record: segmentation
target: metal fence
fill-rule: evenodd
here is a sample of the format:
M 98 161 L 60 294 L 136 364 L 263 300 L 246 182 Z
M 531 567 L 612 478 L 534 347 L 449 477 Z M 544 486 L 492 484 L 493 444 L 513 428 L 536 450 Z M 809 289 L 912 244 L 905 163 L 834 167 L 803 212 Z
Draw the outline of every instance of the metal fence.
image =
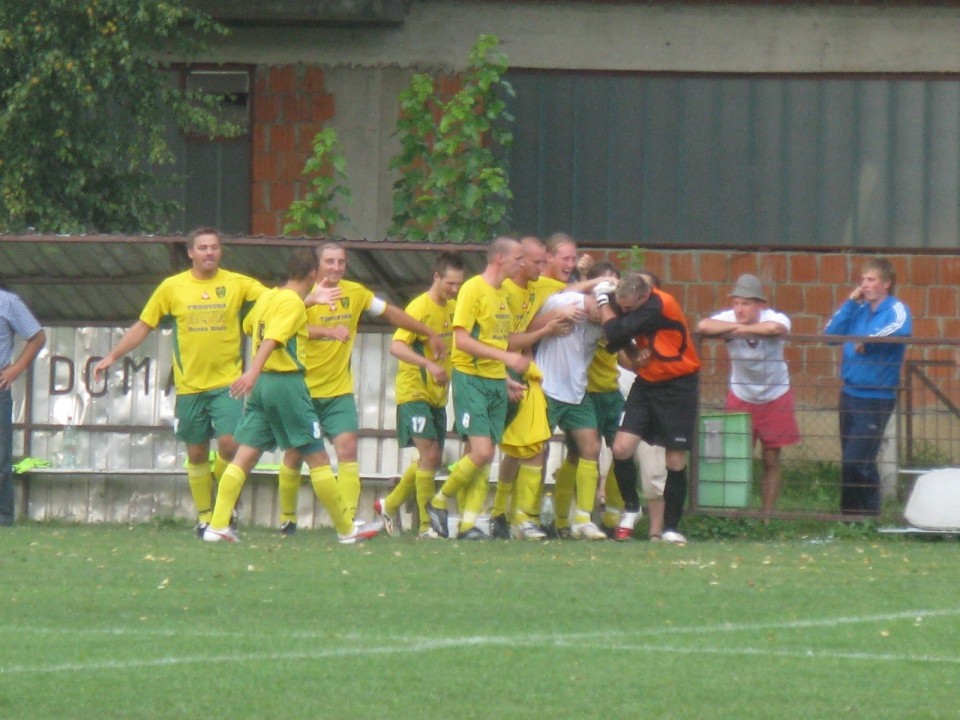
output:
M 886 427 L 878 458 L 885 517 L 899 517 L 916 476 L 927 469 L 960 465 L 960 410 L 955 402 L 960 378 L 960 341 L 950 339 L 872 338 L 868 341 L 908 345 L 893 416 Z M 772 517 L 840 518 L 841 456 L 839 424 L 841 341 L 864 342 L 867 338 L 790 335 L 784 354 L 789 366 L 802 441 L 782 450 L 781 465 L 782 489 Z M 744 423 L 724 415 L 724 402 L 729 386 L 730 363 L 721 338 L 700 338 L 702 359 L 698 450 L 691 459 L 691 511 L 757 518 L 761 513 L 761 452 L 759 443 L 754 447 Z

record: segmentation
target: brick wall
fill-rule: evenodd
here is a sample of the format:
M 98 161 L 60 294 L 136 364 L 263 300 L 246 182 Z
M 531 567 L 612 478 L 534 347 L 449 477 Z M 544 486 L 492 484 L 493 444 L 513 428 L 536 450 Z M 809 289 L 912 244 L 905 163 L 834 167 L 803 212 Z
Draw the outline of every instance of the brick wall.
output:
M 335 114 L 334 97 L 324 90 L 324 73 L 321 68 L 298 65 L 259 66 L 255 73 L 253 105 L 251 234 L 273 236 L 281 235 L 286 213 L 292 201 L 300 196 L 301 174 L 307 157 L 312 153 L 312 139 Z
M 676 297 L 693 327 L 702 318 L 729 306 L 728 294 L 740 273 L 754 273 L 763 281 L 771 306 L 791 317 L 793 334 L 820 335 L 827 321 L 858 282 L 863 263 L 873 255 L 860 253 L 790 252 L 748 252 L 729 250 L 646 250 L 643 264 L 660 277 L 664 289 Z M 960 348 L 945 343 L 960 340 L 960 300 L 957 293 L 960 282 L 960 256 L 948 255 L 886 253 L 897 271 L 896 295 L 908 305 L 913 316 L 914 337 L 946 340 L 943 346 L 911 346 L 906 359 L 960 362 Z M 821 342 L 795 341 L 788 346 L 787 354 L 798 402 L 812 407 L 835 401 L 838 382 L 840 349 Z M 728 368 L 721 341 L 703 344 L 704 371 L 702 377 L 707 401 L 717 401 L 725 391 Z M 926 374 L 950 397 L 960 385 L 960 373 L 955 366 L 925 368 Z M 631 263 L 630 252 L 603 250 L 590 252 L 598 259 L 605 259 L 624 267 Z M 919 406 L 937 404 L 931 392 L 918 386 L 914 401 Z

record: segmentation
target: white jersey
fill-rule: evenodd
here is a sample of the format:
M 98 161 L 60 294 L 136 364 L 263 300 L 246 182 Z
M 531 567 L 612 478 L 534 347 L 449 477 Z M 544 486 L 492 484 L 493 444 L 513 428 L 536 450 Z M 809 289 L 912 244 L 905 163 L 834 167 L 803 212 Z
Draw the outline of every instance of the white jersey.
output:
M 603 331 L 599 324 L 584 320 L 574 326 L 573 331 L 569 335 L 547 337 L 540 342 L 536 352 L 536 363 L 542 371 L 544 376 L 542 387 L 545 394 L 552 399 L 570 404 L 579 404 L 585 396 L 587 385 L 587 371 Z M 578 292 L 562 291 L 548 298 L 539 313 L 545 313 L 562 306 L 573 305 L 585 310 L 584 294 Z
M 784 395 L 790 388 L 789 372 L 784 356 L 785 341 L 779 337 L 738 337 L 725 341 L 731 362 L 730 389 L 735 396 L 743 401 L 755 404 L 767 403 Z M 779 322 L 789 332 L 792 324 L 787 316 L 768 307 L 761 311 L 758 322 Z M 735 312 L 731 309 L 712 316 L 713 320 L 736 323 Z

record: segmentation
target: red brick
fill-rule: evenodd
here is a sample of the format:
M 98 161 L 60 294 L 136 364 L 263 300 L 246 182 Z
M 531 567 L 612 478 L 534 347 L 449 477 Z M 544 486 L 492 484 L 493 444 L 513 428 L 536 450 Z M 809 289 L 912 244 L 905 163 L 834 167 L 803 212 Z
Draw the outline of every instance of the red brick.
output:
M 790 283 L 775 285 L 769 289 L 769 295 L 768 299 L 772 305 L 789 316 L 793 313 L 805 312 L 802 287 L 796 284 Z
M 960 338 L 960 318 L 944 318 L 941 320 L 942 332 L 941 336 L 945 338 L 952 338 L 950 339 Z
M 939 257 L 938 270 L 938 283 L 942 285 L 960 285 L 960 257 L 956 256 L 948 256 L 944 257 Z
M 263 66 L 257 66 L 254 71 L 254 92 L 255 96 L 261 95 L 269 92 L 269 69 Z
M 282 114 L 281 117 L 284 124 L 290 124 L 303 122 L 309 120 L 311 113 L 309 100 L 299 93 L 292 93 L 283 95 L 279 97 Z
M 674 285 L 681 282 L 692 282 L 697 280 L 696 269 L 696 258 L 694 253 L 690 251 L 679 251 L 672 253 L 669 257 L 669 278 L 660 278 L 665 282 Z
M 759 267 L 752 273 L 756 275 L 763 281 L 765 285 L 771 285 L 787 281 L 788 277 L 788 257 L 785 253 L 775 254 L 766 253 L 757 257 Z M 733 280 L 741 273 L 732 274 Z
M 262 235 L 270 237 L 276 236 L 280 234 L 279 222 L 276 213 L 261 212 L 253 214 L 252 223 L 252 235 Z
M 327 93 L 311 97 L 310 104 L 309 120 L 316 123 L 322 123 L 331 120 L 335 115 L 335 100 L 334 95 Z
M 297 126 L 296 131 L 296 142 L 299 149 L 305 157 L 313 152 L 313 142 L 316 135 L 323 129 L 323 125 L 312 123 L 304 123 Z
M 325 84 L 325 77 L 323 69 L 319 67 L 312 66 L 302 68 L 302 89 L 309 94 L 319 94 L 324 92 Z
M 815 285 L 807 285 L 802 288 L 803 294 L 803 312 L 826 317 L 831 315 L 837 309 L 834 302 L 833 285 L 817 284 Z
M 647 251 L 645 261 L 646 269 L 658 276 L 662 281 L 664 276 L 666 264 L 666 259 L 664 253 L 653 251 Z
M 267 181 L 277 179 L 276 156 L 272 154 L 263 152 L 253 153 L 252 162 L 252 178 L 254 182 Z
M 281 105 L 280 104 L 280 97 L 272 94 L 264 94 L 254 98 L 253 107 L 253 115 L 254 123 L 272 123 L 277 122 L 280 118 Z
M 812 335 L 819 334 L 822 330 L 824 323 L 822 319 L 816 316 L 803 314 L 799 315 L 791 316 L 791 333 L 801 335 Z
M 276 182 L 270 184 L 270 210 L 286 212 L 289 208 L 295 198 L 294 187 L 292 183 L 286 183 Z
M 757 275 L 759 270 L 757 253 L 734 253 L 730 259 L 729 278 L 731 282 L 741 275 L 747 273 Z
M 291 151 L 295 150 L 296 145 L 295 138 L 295 128 L 288 125 L 272 125 L 269 129 L 269 151 L 275 153 Z
M 726 303 L 718 299 L 722 287 L 716 284 L 698 283 L 689 286 L 686 296 L 686 302 L 682 307 L 691 325 L 695 326 L 698 320 L 726 307 Z
M 790 256 L 789 261 L 790 272 L 788 277 L 782 280 L 794 283 L 809 283 L 819 281 L 819 275 L 817 259 L 817 255 L 812 253 L 795 253 Z
M 897 296 L 909 307 L 914 318 L 921 317 L 926 317 L 928 314 L 926 298 L 927 292 L 926 288 L 909 285 L 907 286 L 899 286 L 897 289 Z
M 931 317 L 918 317 L 915 313 L 913 316 L 913 336 L 920 338 L 937 338 L 941 337 L 941 329 L 939 320 Z
M 436 92 L 442 98 L 447 99 L 459 92 L 462 87 L 462 80 L 460 76 L 456 74 L 441 74 L 436 79 Z
M 717 282 L 726 284 L 729 279 L 729 265 L 727 253 L 713 252 L 701 252 L 699 258 L 699 272 L 698 279 L 702 282 Z
M 284 182 L 290 183 L 302 180 L 302 174 L 305 162 L 299 153 L 287 152 L 274 155 L 276 159 L 276 170 L 274 179 Z
M 957 289 L 952 287 L 935 286 L 928 289 L 928 311 L 932 317 L 953 317 L 957 315 Z
M 254 182 L 251 194 L 251 208 L 253 213 L 264 212 L 269 210 L 269 183 L 261 182 Z
M 294 66 L 290 65 L 274 66 L 269 68 L 269 90 L 274 93 L 278 94 L 295 92 L 297 79 Z
M 254 124 L 252 134 L 252 152 L 255 154 L 268 152 L 269 147 L 268 140 L 268 134 L 269 126 L 261 124 Z
M 938 268 L 940 258 L 932 256 L 913 256 L 906 262 L 891 258 L 897 272 L 898 284 L 929 285 L 937 284 L 939 275 Z M 905 274 L 906 267 L 910 270 Z
M 819 278 L 820 282 L 844 285 L 851 283 L 851 274 L 848 262 L 849 258 L 842 254 L 832 253 L 819 256 L 819 263 L 820 274 Z

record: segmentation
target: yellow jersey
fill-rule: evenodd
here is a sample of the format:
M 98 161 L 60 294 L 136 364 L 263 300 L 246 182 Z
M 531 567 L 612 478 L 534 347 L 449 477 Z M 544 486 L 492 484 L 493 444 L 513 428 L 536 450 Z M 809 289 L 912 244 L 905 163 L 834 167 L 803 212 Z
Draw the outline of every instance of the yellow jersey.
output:
M 503 290 L 507 295 L 513 320 L 513 332 L 525 332 L 529 326 L 531 321 L 549 297 L 566 286 L 551 279 L 542 277 L 529 283 L 523 288 L 509 278 L 503 282 Z
M 346 342 L 328 338 L 314 338 L 309 341 L 307 351 L 306 378 L 311 398 L 330 398 L 352 393 L 354 386 L 351 365 L 351 357 L 361 316 L 371 305 L 375 297 L 373 292 L 361 284 L 351 281 L 341 280 L 338 285 L 342 292 L 341 298 L 331 304 L 314 305 L 307 309 L 308 326 L 329 327 L 346 326 L 350 332 Z
M 308 340 L 307 317 L 303 299 L 293 290 L 286 288 L 274 288 L 265 292 L 246 316 L 243 325 L 243 331 L 251 336 L 253 343 L 253 355 L 257 353 L 264 340 L 275 340 L 280 345 L 268 356 L 262 371 L 283 373 L 294 372 L 304 373 Z
M 598 346 L 587 372 L 588 379 L 587 392 L 606 392 L 619 391 L 620 387 L 619 380 L 620 375 L 616 352 L 612 353 L 603 346 Z
M 506 294 L 502 289 L 494 288 L 480 274 L 464 282 L 459 292 L 453 322 L 453 328 L 462 328 L 474 338 L 490 346 L 503 350 L 507 350 L 512 324 L 512 318 Z M 456 370 L 475 376 L 496 379 L 505 378 L 506 372 L 504 364 L 498 361 L 476 357 L 458 348 L 454 338 L 454 349 L 452 355 L 452 367 Z
M 160 283 L 144 307 L 139 319 L 150 327 L 173 326 L 173 360 L 174 378 L 177 394 L 194 394 L 228 386 L 238 378 L 242 371 L 241 322 L 243 314 L 266 289 L 258 280 L 220 268 L 212 279 L 198 279 L 188 270 L 169 277 Z
M 435 407 L 445 407 L 447 403 L 449 384 L 439 385 L 424 368 L 399 360 L 395 384 L 396 404 L 418 401 L 423 401 Z M 424 293 L 407 304 L 405 312 L 431 329 L 444 341 L 447 349 L 447 356 L 440 364 L 449 374 L 452 368 L 453 324 L 456 303 L 453 299 L 441 306 L 434 301 L 428 293 Z M 409 346 L 418 354 L 436 362 L 436 358 L 430 351 L 425 337 L 399 327 L 393 335 L 393 340 L 398 340 Z

